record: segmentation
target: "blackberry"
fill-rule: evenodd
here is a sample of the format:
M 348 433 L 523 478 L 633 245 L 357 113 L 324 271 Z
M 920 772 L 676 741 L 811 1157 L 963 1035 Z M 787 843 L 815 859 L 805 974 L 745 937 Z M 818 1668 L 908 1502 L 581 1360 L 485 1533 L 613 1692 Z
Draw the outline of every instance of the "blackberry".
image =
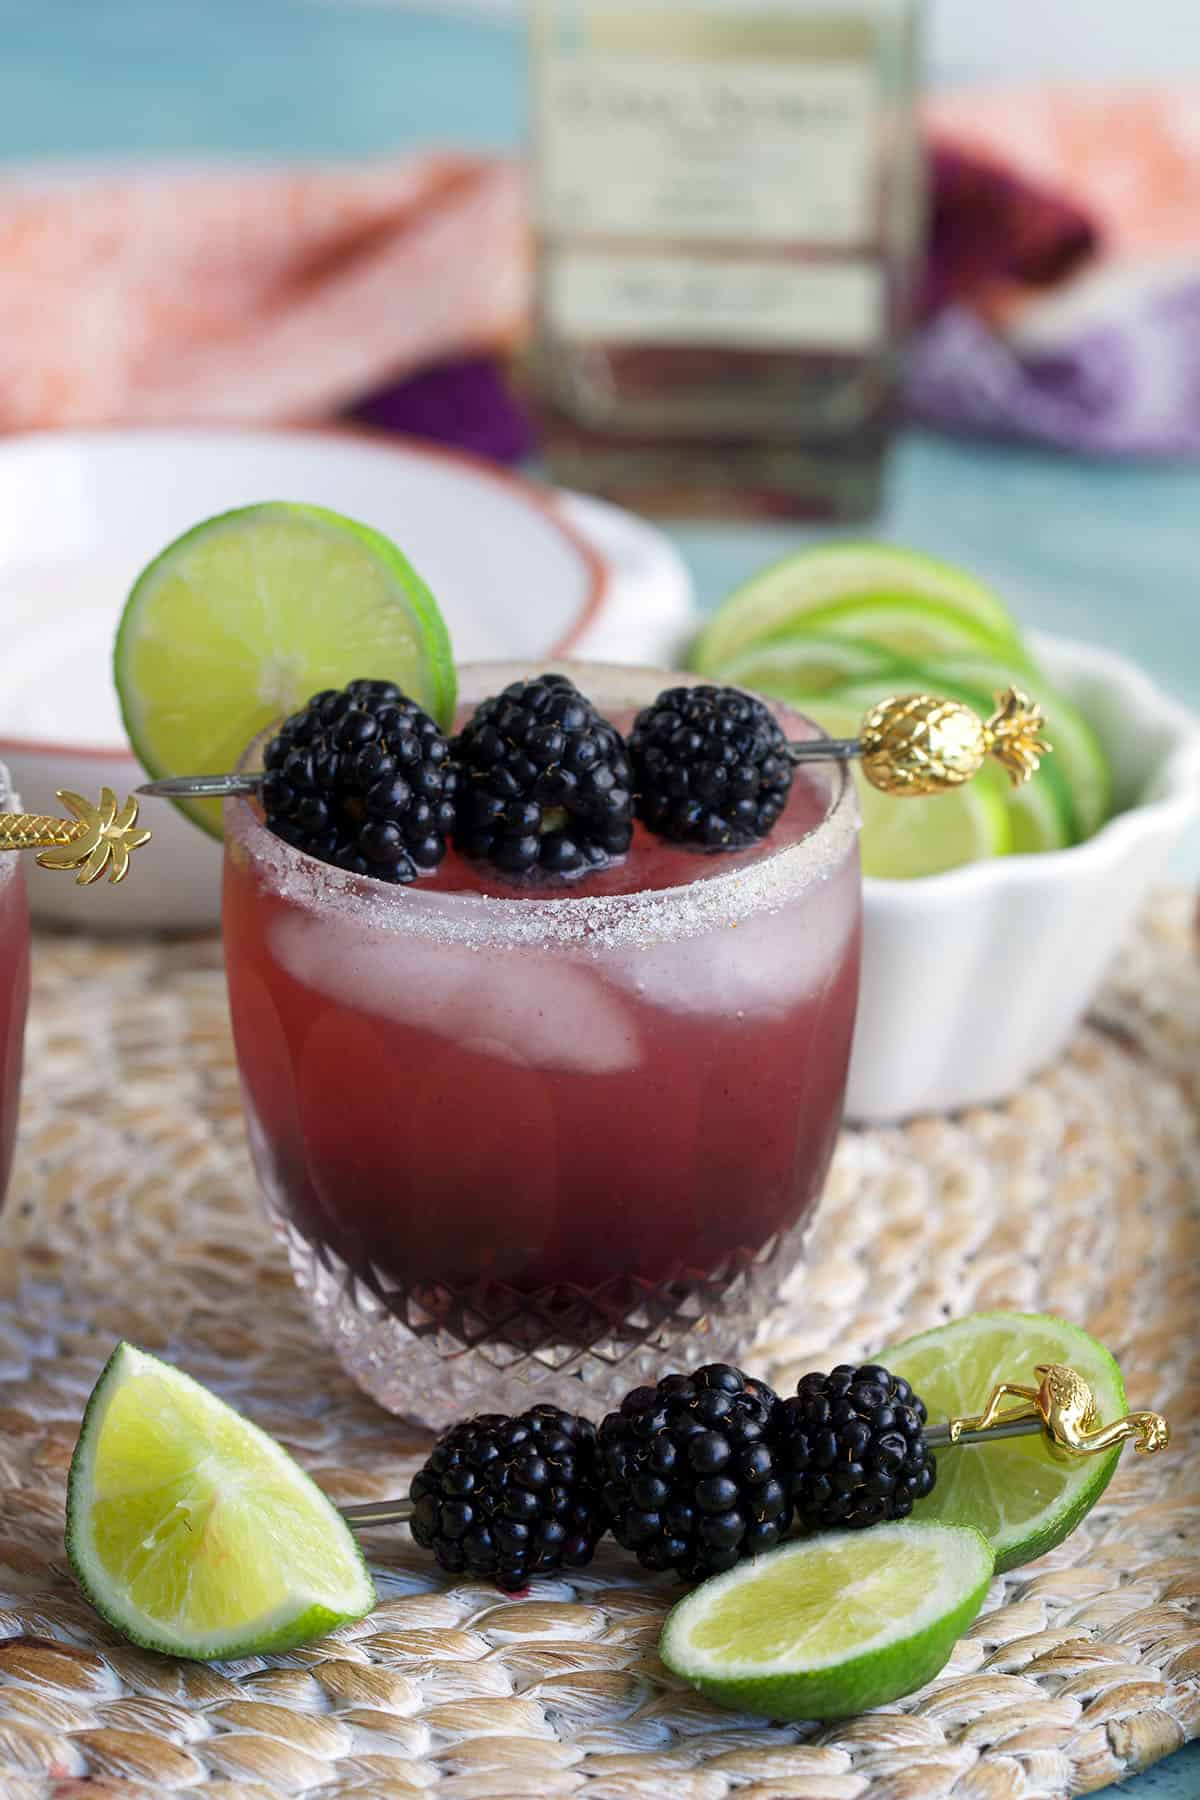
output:
M 779 1543 L 789 1527 L 793 1509 L 772 1446 L 772 1422 L 779 1401 L 770 1388 L 727 1365 L 713 1363 L 690 1374 L 670 1374 L 653 1387 L 636 1388 L 601 1424 L 599 1438 L 604 1481 L 603 1494 L 615 1538 L 649 1570 L 673 1569 L 689 1580 L 724 1570 Z
M 669 839 L 724 851 L 745 847 L 767 835 L 782 814 L 789 794 L 793 772 L 784 731 L 763 703 L 732 687 L 699 686 L 668 689 L 638 714 L 628 745 L 636 783 L 638 815 L 651 830 Z
M 533 1574 L 588 1564 L 606 1527 L 598 1480 L 595 1427 L 587 1420 L 543 1403 L 517 1416 L 486 1414 L 455 1424 L 440 1439 L 410 1486 L 415 1508 L 410 1527 L 417 1542 L 432 1551 L 443 1569 L 489 1577 L 506 1592 L 523 1589 Z
M 840 1365 L 829 1374 L 809 1373 L 800 1380 L 796 1397 L 781 1402 L 777 1418 L 777 1451 L 799 1523 L 809 1529 L 830 1526 L 858 1528 L 908 1516 L 915 1502 L 933 1491 L 937 1465 L 925 1442 L 926 1407 L 907 1383 L 876 1364 Z
M 389 681 L 364 679 L 313 695 L 302 709 L 286 719 L 265 750 L 262 798 L 267 825 L 277 835 L 311 855 L 352 872 L 396 883 L 408 883 L 440 864 L 453 823 L 457 775 L 450 758 L 448 741 L 431 718 Z
M 628 850 L 633 826 L 632 777 L 625 742 L 563 674 L 549 674 L 508 686 L 500 695 L 484 700 L 460 734 L 455 747 L 461 771 L 455 841 L 461 851 L 514 875 L 536 870 L 567 875 L 604 864 Z

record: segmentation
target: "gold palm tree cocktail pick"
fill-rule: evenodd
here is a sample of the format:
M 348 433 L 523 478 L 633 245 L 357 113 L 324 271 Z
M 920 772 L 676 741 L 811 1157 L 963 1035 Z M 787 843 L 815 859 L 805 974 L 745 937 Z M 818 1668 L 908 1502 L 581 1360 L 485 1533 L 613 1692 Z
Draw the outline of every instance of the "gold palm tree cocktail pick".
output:
M 77 885 L 91 885 L 107 872 L 110 883 L 122 882 L 128 872 L 131 853 L 151 839 L 150 829 L 137 829 L 138 801 L 133 795 L 121 805 L 112 789 L 103 786 L 97 805 L 68 790 L 58 790 L 57 797 L 71 816 L 66 818 L 25 813 L 0 813 L 0 850 L 36 849 L 36 861 L 42 868 L 75 870 Z

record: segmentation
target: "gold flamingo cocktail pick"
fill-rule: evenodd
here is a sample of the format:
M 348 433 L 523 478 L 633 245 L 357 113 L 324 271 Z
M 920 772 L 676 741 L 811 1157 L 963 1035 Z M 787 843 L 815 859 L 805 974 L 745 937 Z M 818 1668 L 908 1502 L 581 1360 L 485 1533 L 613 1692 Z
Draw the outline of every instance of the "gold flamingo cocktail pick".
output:
M 876 788 L 895 796 L 924 796 L 948 791 L 970 781 L 990 756 L 1005 768 L 1015 786 L 1030 778 L 1052 746 L 1041 737 L 1046 721 L 1039 705 L 1018 689 L 1010 688 L 995 695 L 995 711 L 985 721 L 963 702 L 922 694 L 888 698 L 874 705 L 865 717 L 859 736 L 852 739 L 817 738 L 789 743 L 788 752 L 792 762 L 860 759 L 864 775 Z M 183 776 L 154 780 L 139 787 L 137 794 L 176 799 L 228 796 L 255 792 L 263 780 L 262 773 L 252 772 Z
M 1170 1431 L 1166 1419 L 1156 1412 L 1131 1412 L 1102 1425 L 1094 1393 L 1084 1376 L 1068 1365 L 1042 1364 L 1036 1366 L 1037 1385 L 1003 1382 L 993 1389 L 981 1414 L 927 1425 L 923 1433 L 926 1447 L 941 1451 L 1015 1437 L 1041 1435 L 1053 1454 L 1074 1458 L 1099 1454 L 1130 1440 L 1139 1454 L 1153 1455 L 1169 1447 Z M 403 1523 L 412 1518 L 414 1503 L 408 1498 L 357 1504 L 340 1509 L 348 1524 L 357 1529 Z M 1019 1404 L 1005 1409 L 1004 1400 L 1015 1399 Z
M 58 790 L 57 796 L 71 816 L 67 818 L 24 813 L 0 813 L 0 850 L 35 849 L 37 864 L 43 868 L 75 870 L 77 885 L 90 885 L 107 873 L 111 883 L 121 882 L 128 872 L 131 853 L 151 839 L 150 829 L 137 829 L 138 801 L 133 795 L 121 805 L 112 789 L 103 786 L 97 805 L 68 790 Z

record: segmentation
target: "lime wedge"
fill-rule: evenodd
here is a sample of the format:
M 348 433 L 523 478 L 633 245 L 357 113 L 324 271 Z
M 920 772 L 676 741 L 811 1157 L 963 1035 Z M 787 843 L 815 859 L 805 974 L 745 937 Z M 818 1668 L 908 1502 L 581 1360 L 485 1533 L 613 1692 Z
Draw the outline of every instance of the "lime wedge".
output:
M 853 764 L 862 820 L 860 851 L 863 875 L 884 879 L 910 879 L 940 873 L 963 864 L 1007 853 L 1012 845 L 1012 825 L 1004 778 L 999 768 L 985 768 L 972 782 L 944 794 L 915 798 L 887 796 L 869 784 Z M 798 702 L 799 709 L 834 737 L 856 738 L 868 707 L 890 690 L 886 685 L 867 689 L 872 698 L 862 698 L 857 691 L 844 689 Z
M 927 661 L 924 670 L 925 679 L 936 688 L 938 681 L 976 690 L 990 698 L 999 690 L 1013 685 L 1031 693 L 1042 707 L 1047 719 L 1046 736 L 1053 746 L 1053 754 L 1042 767 L 1055 770 L 1065 785 L 1075 821 L 1075 837 L 1086 837 L 1096 832 L 1109 816 L 1113 805 L 1112 769 L 1097 734 L 1080 710 L 1047 682 L 1040 672 L 1013 663 L 975 656 L 956 654 Z
M 1073 1459 L 1057 1456 L 1036 1436 L 939 1451 L 937 1484 L 929 1498 L 918 1503 L 921 1519 L 974 1524 L 992 1542 L 998 1572 L 1013 1568 L 1051 1549 L 1070 1533 L 1100 1496 L 1115 1471 L 1120 1450 Z M 931 1422 L 979 1414 L 994 1387 L 1004 1381 L 1036 1386 L 1035 1365 L 1055 1361 L 1073 1366 L 1092 1386 L 1103 1423 L 1126 1414 L 1127 1408 L 1120 1371 L 1110 1353 L 1087 1333 L 1059 1319 L 1035 1314 L 985 1313 L 972 1315 L 909 1340 L 880 1356 L 887 1368 L 907 1379 L 926 1404 Z
M 731 657 L 746 646 L 804 630 L 865 638 L 903 658 L 947 651 L 957 645 L 1025 663 L 1027 656 L 1014 623 L 996 594 L 964 571 L 914 552 L 882 543 L 852 542 L 823 545 L 797 552 L 752 578 L 726 599 L 692 648 L 692 667 L 704 673 L 721 672 Z
M 750 645 L 729 657 L 716 672 L 722 681 L 789 702 L 798 696 L 805 699 L 841 685 L 898 673 L 908 666 L 899 664 L 890 652 L 873 643 L 851 637 L 804 632 Z
M 945 1665 L 956 1640 L 981 1610 L 994 1567 L 988 1542 L 973 1528 L 908 1521 L 881 1525 L 865 1532 L 828 1532 L 794 1542 L 705 1582 L 669 1613 L 658 1647 L 665 1666 L 720 1704 L 779 1720 L 840 1718 L 887 1703 L 922 1686 Z
M 203 522 L 168 546 L 138 577 L 126 603 L 115 646 L 114 676 L 126 729 L 135 753 L 153 777 L 231 770 L 256 733 L 303 703 L 313 692 L 361 677 L 390 678 L 446 728 L 453 714 L 455 678 L 447 631 L 433 596 L 395 545 L 370 527 L 317 507 L 277 502 L 246 507 Z M 221 836 L 220 801 L 180 801 L 183 810 L 215 836 Z
M 124 1342 L 112 1353 L 88 1401 L 69 1473 L 66 1536 L 67 1552 L 80 1585 L 98 1612 L 120 1633 L 144 1647 L 203 1661 L 286 1649 L 369 1612 L 375 1592 L 358 1547 L 335 1507 L 275 1441 L 187 1375 Z

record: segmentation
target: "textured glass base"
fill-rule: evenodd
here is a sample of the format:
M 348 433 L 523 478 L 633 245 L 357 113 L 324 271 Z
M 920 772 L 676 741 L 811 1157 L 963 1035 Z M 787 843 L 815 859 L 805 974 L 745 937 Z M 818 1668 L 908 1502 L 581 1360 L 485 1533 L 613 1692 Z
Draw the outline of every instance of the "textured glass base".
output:
M 595 1416 L 618 1403 L 627 1391 L 676 1367 L 737 1358 L 796 1258 L 802 1235 L 799 1228 L 774 1240 L 756 1258 L 708 1277 L 651 1288 L 625 1281 L 590 1293 L 562 1289 L 530 1295 L 496 1285 L 465 1297 L 437 1287 L 397 1293 L 377 1274 L 370 1280 L 360 1278 L 326 1247 L 316 1248 L 277 1216 L 296 1281 L 308 1300 L 315 1322 L 353 1380 L 385 1408 L 436 1429 L 481 1410 L 515 1412 L 544 1401 Z

